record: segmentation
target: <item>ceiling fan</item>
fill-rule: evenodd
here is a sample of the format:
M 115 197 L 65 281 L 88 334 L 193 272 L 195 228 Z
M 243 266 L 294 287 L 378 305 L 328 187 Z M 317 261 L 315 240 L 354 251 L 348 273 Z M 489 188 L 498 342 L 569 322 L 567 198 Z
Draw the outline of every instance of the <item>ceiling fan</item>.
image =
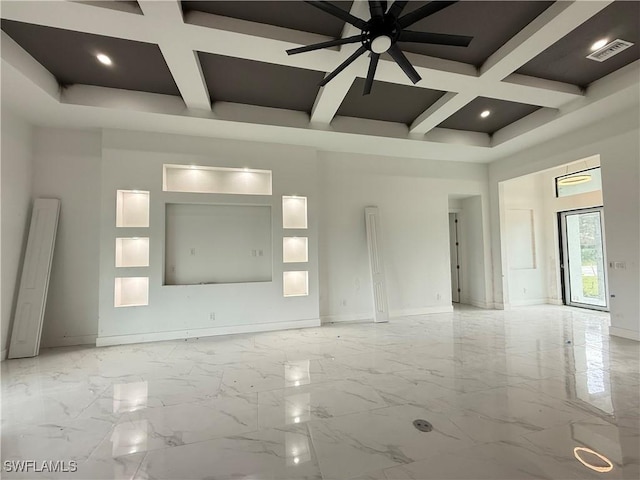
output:
M 370 61 L 363 94 L 370 94 L 378 62 L 381 54 L 388 52 L 395 61 L 414 84 L 422 79 L 400 49 L 398 43 L 406 42 L 467 47 L 473 38 L 466 36 L 412 31 L 405 28 L 457 2 L 453 1 L 433 1 L 411 12 L 400 16 L 408 1 L 396 0 L 387 10 L 387 1 L 379 1 L 369 0 L 370 20 L 360 19 L 349 13 L 326 1 L 307 1 L 307 3 L 360 29 L 362 33 L 348 37 L 287 50 L 289 55 L 312 51 L 328 47 L 359 42 L 362 44 L 355 52 L 320 82 L 319 86 L 324 86 L 365 52 L 370 51 Z

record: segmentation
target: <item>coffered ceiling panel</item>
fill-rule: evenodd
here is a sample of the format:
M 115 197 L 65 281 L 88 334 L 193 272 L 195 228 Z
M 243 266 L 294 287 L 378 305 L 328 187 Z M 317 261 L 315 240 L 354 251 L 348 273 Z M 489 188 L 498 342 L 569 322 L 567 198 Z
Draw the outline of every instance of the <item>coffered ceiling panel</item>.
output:
M 577 28 L 519 69 L 518 73 L 569 83 L 584 87 L 618 69 L 640 58 L 640 1 L 616 1 Z M 602 62 L 585 58 L 592 52 L 591 48 L 594 43 L 602 39 L 609 41 L 620 39 L 634 43 L 633 46 Z
M 440 124 L 439 127 L 458 130 L 481 132 L 491 134 L 512 123 L 532 113 L 541 107 L 536 106 L 482 97 L 478 97 Z M 480 115 L 486 111 L 491 112 L 488 116 L 484 118 Z
M 299 0 L 292 0 L 288 1 L 182 1 L 183 12 L 194 11 L 199 11 L 239 19 L 335 37 L 340 37 L 344 26 L 344 22 L 315 8 Z M 345 11 L 350 11 L 352 2 L 348 1 L 331 2 Z
M 310 112 L 319 89 L 318 83 L 324 78 L 325 73 L 298 68 L 199 52 L 199 58 L 212 102 L 222 101 Z
M 356 78 L 346 96 L 337 113 L 339 115 L 409 124 L 425 110 L 439 99 L 446 92 L 403 85 L 374 81 L 371 94 L 366 96 L 362 95 L 365 80 L 361 78 Z
M 160 51 L 158 45 L 47 27 L 2 19 L 1 29 L 57 78 L 61 85 L 83 84 L 172 95 L 179 95 L 179 91 Z M 106 55 L 112 60 L 112 64 L 108 66 L 99 62 L 96 57 L 100 53 Z
M 550 6 L 554 2 L 546 1 L 460 1 L 412 25 L 409 30 L 472 36 L 473 40 L 468 47 L 457 47 L 408 43 L 401 43 L 401 47 L 404 51 L 457 61 L 480 67 L 487 58 Z M 429 2 L 419 1 L 410 1 L 403 14 L 419 8 Z

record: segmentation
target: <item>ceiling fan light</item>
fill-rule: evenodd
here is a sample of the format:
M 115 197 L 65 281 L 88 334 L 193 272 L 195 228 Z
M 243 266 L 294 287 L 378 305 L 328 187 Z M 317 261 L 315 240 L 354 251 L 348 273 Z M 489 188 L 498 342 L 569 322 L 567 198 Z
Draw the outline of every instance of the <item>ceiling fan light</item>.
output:
M 385 53 L 392 45 L 392 41 L 390 37 L 385 35 L 381 35 L 371 40 L 371 49 L 374 53 L 379 54 Z
M 559 179 L 557 183 L 560 186 L 571 186 L 580 184 L 585 183 L 591 181 L 591 174 L 577 174 L 573 175 Z

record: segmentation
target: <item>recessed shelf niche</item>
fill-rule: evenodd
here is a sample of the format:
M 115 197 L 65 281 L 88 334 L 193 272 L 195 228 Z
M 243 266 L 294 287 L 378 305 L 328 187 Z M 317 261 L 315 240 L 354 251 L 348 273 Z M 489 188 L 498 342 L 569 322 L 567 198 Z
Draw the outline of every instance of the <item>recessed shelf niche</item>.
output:
M 306 296 L 309 294 L 308 283 L 308 271 L 288 271 L 283 273 L 283 297 Z
M 283 228 L 288 229 L 307 229 L 307 198 L 298 196 L 283 196 Z
M 149 267 L 149 237 L 132 237 L 130 238 L 116 238 L 116 244 L 115 267 Z
M 301 263 L 308 262 L 308 237 L 283 237 L 283 263 Z
M 187 165 L 171 165 L 165 164 L 163 174 L 163 190 L 168 192 L 224 194 L 259 195 L 272 195 L 272 172 L 268 170 L 261 170 L 245 168 L 234 168 Z
M 115 279 L 115 290 L 114 307 L 120 307 L 144 306 L 148 305 L 148 295 L 149 277 L 119 277 Z
M 117 190 L 116 209 L 116 227 L 149 227 L 149 192 L 136 190 Z

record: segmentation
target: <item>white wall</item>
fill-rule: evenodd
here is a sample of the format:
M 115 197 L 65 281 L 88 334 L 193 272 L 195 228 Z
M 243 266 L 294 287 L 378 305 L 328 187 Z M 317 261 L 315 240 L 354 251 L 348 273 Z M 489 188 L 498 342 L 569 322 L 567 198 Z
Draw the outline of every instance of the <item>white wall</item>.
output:
M 547 303 L 547 282 L 545 230 L 545 214 L 543 200 L 543 188 L 540 177 L 536 175 L 530 175 L 504 182 L 502 189 L 502 198 L 501 207 L 504 216 L 503 227 L 506 250 L 503 255 L 506 260 L 507 281 L 509 288 L 509 304 L 514 305 L 530 305 Z
M 10 331 L 10 325 L 13 318 L 30 219 L 33 158 L 31 145 L 32 137 L 32 129 L 25 121 L 3 107 L 1 117 L 0 213 L 1 225 L 0 243 L 1 257 L 1 290 L 0 295 L 1 313 L 0 360 L 6 359 Z
M 318 165 L 322 208 L 320 237 L 321 285 L 320 311 L 324 321 L 346 321 L 372 318 L 373 304 L 368 264 L 364 217 L 364 207 L 379 206 L 385 262 L 389 308 L 391 316 L 451 311 L 450 263 L 448 214 L 450 194 L 480 195 L 487 200 L 486 181 L 487 169 L 486 165 L 418 160 L 339 153 L 320 152 Z M 486 250 L 481 242 L 477 247 L 488 256 L 488 241 Z M 481 300 L 485 301 L 490 293 L 490 287 Z M 488 226 L 486 209 L 483 217 Z
M 637 109 L 631 109 L 606 122 L 599 123 L 504 159 L 492 163 L 489 167 L 491 203 L 492 244 L 495 300 L 497 305 L 504 305 L 508 300 L 503 293 L 503 276 L 506 272 L 502 254 L 499 197 L 500 182 L 531 173 L 537 172 L 595 155 L 600 155 L 603 180 L 603 199 L 605 210 L 605 232 L 607 240 L 607 256 L 609 261 L 624 261 L 627 267 L 623 270 L 608 270 L 610 293 L 616 297 L 611 300 L 611 334 L 640 339 L 640 302 L 638 294 L 640 290 L 640 203 L 638 193 L 640 189 L 640 133 Z
M 473 260 L 477 288 L 472 295 L 480 306 L 490 306 L 492 297 L 490 266 L 487 177 L 487 165 L 317 152 L 311 148 L 122 131 L 88 132 L 38 127 L 35 131 L 33 195 L 60 197 L 62 208 L 44 327 L 43 346 L 91 343 L 97 336 L 102 344 L 208 334 L 299 325 L 325 320 L 371 319 L 372 311 L 364 221 L 364 206 L 380 206 L 385 251 L 390 310 L 393 315 L 418 314 L 451 310 L 448 240 L 449 196 L 475 198 L 458 203 L 471 214 L 472 248 L 479 256 Z M 164 204 L 174 202 L 268 205 L 272 207 L 274 231 L 273 243 L 274 281 L 263 285 L 163 287 Z M 258 168 L 274 170 L 273 196 L 215 195 L 162 192 L 162 167 L 164 163 Z M 115 193 L 117 189 L 138 189 L 151 191 L 151 225 L 146 233 L 133 228 L 126 232 L 150 237 L 150 268 L 117 270 L 114 265 L 115 238 L 124 231 L 115 228 Z M 297 234 L 281 229 L 282 195 L 308 195 L 309 221 L 309 264 L 282 264 L 282 235 Z M 149 307 L 113 308 L 115 276 L 150 276 L 150 303 Z M 304 268 L 310 271 L 310 293 L 309 297 L 282 298 L 282 271 Z M 216 311 L 215 321 L 210 321 L 210 311 Z
M 101 133 L 49 128 L 36 128 L 34 132 L 34 164 L 33 191 L 34 197 L 53 197 L 62 200 L 43 329 L 42 346 L 89 344 L 95 342 L 98 323 L 98 301 L 99 213 L 101 142 Z
M 105 131 L 103 137 L 100 220 L 100 280 L 98 345 L 174 338 L 319 325 L 318 296 L 318 211 L 316 151 L 312 148 L 135 132 Z M 165 207 L 166 203 L 202 203 L 232 205 L 263 205 L 271 207 L 273 243 L 273 282 L 203 285 L 163 286 L 163 273 L 165 230 Z M 273 170 L 273 196 L 162 192 L 163 164 L 177 164 Z M 150 191 L 150 223 L 148 228 L 117 229 L 115 225 L 117 189 Z M 146 268 L 116 269 L 114 263 L 115 238 L 124 235 L 150 237 L 150 266 Z M 122 276 L 149 276 L 149 306 L 114 308 L 114 278 Z M 309 221 L 307 230 L 284 230 L 282 226 L 282 195 L 306 195 Z M 282 237 L 291 234 L 309 237 L 309 262 L 304 264 L 282 264 Z M 283 297 L 283 270 L 309 270 L 309 296 L 287 298 Z

